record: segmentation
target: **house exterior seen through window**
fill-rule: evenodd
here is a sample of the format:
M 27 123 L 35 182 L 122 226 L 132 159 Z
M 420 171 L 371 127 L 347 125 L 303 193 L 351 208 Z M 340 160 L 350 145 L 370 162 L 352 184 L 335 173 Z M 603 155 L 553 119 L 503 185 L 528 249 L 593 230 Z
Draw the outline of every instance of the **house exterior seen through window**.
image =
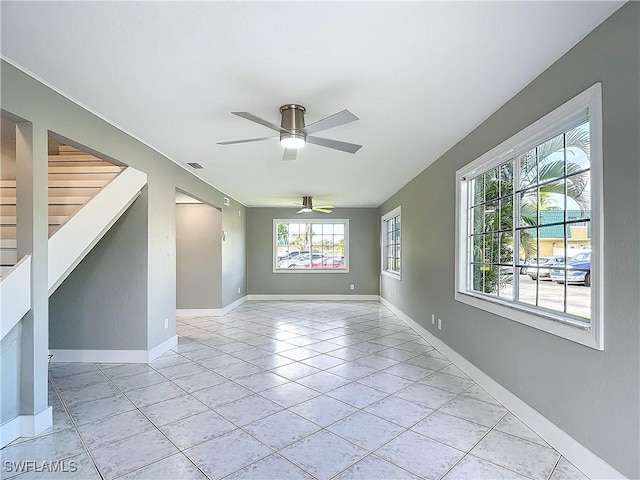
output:
M 348 272 L 348 230 L 349 224 L 348 220 L 332 220 L 314 219 L 309 221 L 289 220 L 274 220 L 274 272 L 299 273 L 307 273 Z
M 589 345 L 601 349 L 601 243 L 600 239 L 601 209 L 600 88 L 596 85 L 458 172 L 458 237 L 456 298 L 491 311 L 505 307 L 512 309 L 506 316 Z

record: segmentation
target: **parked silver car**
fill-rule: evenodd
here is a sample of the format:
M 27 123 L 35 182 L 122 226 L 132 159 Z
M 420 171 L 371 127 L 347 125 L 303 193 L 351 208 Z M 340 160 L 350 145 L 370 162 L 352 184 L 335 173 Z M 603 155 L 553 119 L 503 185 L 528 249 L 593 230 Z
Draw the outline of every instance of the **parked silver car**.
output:
M 565 260 L 565 256 L 553 256 L 549 257 L 541 257 L 533 260 L 531 264 L 527 268 L 527 273 L 532 280 L 539 278 L 542 280 L 551 280 L 550 275 L 551 270 L 560 264 L 564 264 Z

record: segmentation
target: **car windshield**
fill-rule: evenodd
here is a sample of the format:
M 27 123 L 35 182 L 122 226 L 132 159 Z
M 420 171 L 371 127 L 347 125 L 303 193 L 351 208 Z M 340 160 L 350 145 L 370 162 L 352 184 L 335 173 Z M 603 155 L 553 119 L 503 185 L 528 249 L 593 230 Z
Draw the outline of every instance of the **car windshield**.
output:
M 569 261 L 573 263 L 578 262 L 586 261 L 590 261 L 591 252 L 584 252 L 579 254 L 578 254 L 570 258 Z

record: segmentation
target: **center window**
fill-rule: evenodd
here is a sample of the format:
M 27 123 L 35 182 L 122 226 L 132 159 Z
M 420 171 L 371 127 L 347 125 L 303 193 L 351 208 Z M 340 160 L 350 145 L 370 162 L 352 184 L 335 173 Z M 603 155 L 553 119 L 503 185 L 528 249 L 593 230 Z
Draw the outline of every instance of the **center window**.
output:
M 274 272 L 299 273 L 307 273 L 348 272 L 348 220 L 315 220 L 304 222 L 297 220 L 274 220 Z

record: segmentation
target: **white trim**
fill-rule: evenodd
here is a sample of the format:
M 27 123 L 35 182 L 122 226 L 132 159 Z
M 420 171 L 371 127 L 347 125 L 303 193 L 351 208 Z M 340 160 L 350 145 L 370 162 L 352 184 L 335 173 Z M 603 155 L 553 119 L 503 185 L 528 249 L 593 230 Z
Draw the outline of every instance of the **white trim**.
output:
M 49 354 L 52 355 L 51 362 L 54 363 L 79 362 L 88 363 L 147 363 L 153 360 L 167 351 L 177 345 L 178 336 L 175 335 L 149 350 L 89 350 L 55 349 L 49 350 Z
M 222 311 L 222 315 L 225 315 L 229 313 L 236 308 L 243 304 L 247 301 L 247 296 L 243 296 L 235 301 L 224 307 L 223 307 Z
M 604 281 L 603 174 L 602 141 L 602 99 L 601 84 L 597 83 L 456 172 L 456 193 L 455 226 L 456 243 L 455 256 L 455 300 L 503 317 L 598 350 L 604 350 Z M 468 290 L 468 262 L 466 257 L 469 225 L 466 210 L 469 204 L 466 183 L 469 175 L 476 175 L 521 153 L 557 134 L 559 129 L 583 117 L 587 111 L 590 125 L 591 205 L 591 316 L 589 328 L 584 328 L 572 316 L 559 312 L 549 311 L 501 299 L 494 299 Z
M 247 297 L 245 296 L 220 309 L 176 309 L 176 316 L 208 316 L 219 317 L 223 316 L 227 314 L 233 310 L 247 301 Z
M 20 415 L 0 426 L 0 448 L 4 447 L 15 440 L 20 437 L 34 437 L 52 426 L 53 422 L 52 413 L 52 407 L 50 406 L 41 412 L 35 415 Z
M 351 295 L 329 294 L 259 294 L 255 295 L 248 295 L 247 298 L 250 301 L 365 301 L 376 300 L 380 299 L 379 295 Z
M 178 335 L 176 334 L 169 338 L 163 342 L 150 349 L 147 356 L 147 362 L 151 362 L 174 347 L 178 344 Z
M 291 274 L 342 274 L 349 273 L 349 255 L 350 251 L 349 240 L 349 219 L 320 219 L 316 218 L 300 219 L 275 219 L 274 217 L 273 222 L 272 241 L 273 245 L 272 260 L 272 272 L 278 274 L 282 273 Z M 277 227 L 278 223 L 295 223 L 300 224 L 304 223 L 311 224 L 344 224 L 344 259 L 345 269 L 301 269 L 277 268 L 277 250 L 278 246 Z M 309 245 L 309 253 L 312 250 L 311 245 Z
M 31 255 L 26 255 L 4 275 L 0 279 L 0 297 L 2 300 L 0 307 L 0 339 L 4 338 L 20 321 L 31 308 Z
M 53 293 L 69 274 L 82 260 L 136 199 L 147 182 L 147 174 L 131 167 L 127 167 L 101 190 L 48 239 L 48 284 L 49 296 Z
M 224 315 L 223 309 L 176 309 L 176 316 L 208 316 L 219 317 Z
M 401 273 L 402 267 L 400 272 L 393 271 L 385 269 L 386 255 L 386 239 L 387 235 L 386 226 L 388 220 L 397 216 L 400 217 L 400 258 L 400 263 L 402 266 L 402 240 L 403 242 L 402 228 L 401 205 L 381 216 L 381 240 L 380 244 L 381 256 L 381 274 L 388 277 L 401 281 L 402 277 Z
M 148 363 L 148 350 L 75 350 L 53 349 L 48 352 L 52 356 L 51 363 L 79 362 L 94 363 Z
M 452 362 L 474 381 L 496 399 L 564 457 L 590 478 L 596 478 L 617 479 L 626 477 L 605 461 L 584 446 L 548 419 L 474 365 L 454 350 L 384 298 L 380 298 L 380 302 L 391 311 Z

